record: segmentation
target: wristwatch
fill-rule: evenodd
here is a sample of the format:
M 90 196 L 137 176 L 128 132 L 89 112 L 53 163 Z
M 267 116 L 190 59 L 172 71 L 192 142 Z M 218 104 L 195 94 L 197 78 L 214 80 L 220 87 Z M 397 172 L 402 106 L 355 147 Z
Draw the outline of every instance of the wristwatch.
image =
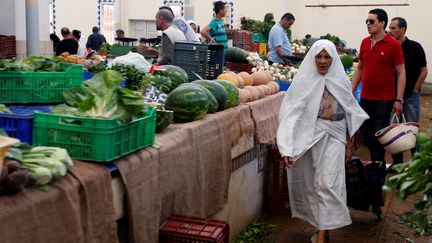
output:
M 404 104 L 404 100 L 402 99 L 395 99 L 395 102 L 400 102 L 398 103 Z

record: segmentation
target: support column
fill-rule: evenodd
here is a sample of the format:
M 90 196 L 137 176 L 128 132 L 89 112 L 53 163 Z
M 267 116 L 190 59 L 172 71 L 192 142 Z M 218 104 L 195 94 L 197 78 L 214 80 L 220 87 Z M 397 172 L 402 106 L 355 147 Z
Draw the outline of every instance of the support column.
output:
M 39 55 L 40 51 L 40 47 L 39 28 L 39 15 L 38 0 L 26 0 L 26 39 L 27 55 Z

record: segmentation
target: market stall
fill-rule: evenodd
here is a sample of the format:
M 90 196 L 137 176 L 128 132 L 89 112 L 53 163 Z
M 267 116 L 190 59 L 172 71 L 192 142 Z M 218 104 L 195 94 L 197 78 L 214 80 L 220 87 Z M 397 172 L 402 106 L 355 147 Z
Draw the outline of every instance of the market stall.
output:
M 18 236 L 27 237 L 38 235 L 36 242 L 43 242 L 46 230 L 59 229 L 50 235 L 49 241 L 56 241 L 73 231 L 79 241 L 94 241 L 117 242 L 116 227 L 116 219 L 128 217 L 129 239 L 135 242 L 156 242 L 159 226 L 165 218 L 174 213 L 207 218 L 213 215 L 230 222 L 235 235 L 252 219 L 244 220 L 233 217 L 229 218 L 219 213 L 228 207 L 228 189 L 233 186 L 242 191 L 247 191 L 248 185 L 237 186 L 230 184 L 232 172 L 256 158 L 255 148 L 260 143 L 271 143 L 274 139 L 278 110 L 284 93 L 278 93 L 253 102 L 249 102 L 223 111 L 207 115 L 201 120 L 180 124 L 172 124 L 164 132 L 157 135 L 155 140 L 156 148 L 145 148 L 113 161 L 121 177 L 111 177 L 105 164 L 84 163 L 77 161 L 71 171 L 63 178 L 54 182 L 50 192 L 45 192 L 34 189 L 27 189 L 17 195 L 0 197 L 0 203 L 10 207 L 3 207 L 2 222 L 7 222 L 2 233 L 7 236 L 5 242 L 10 242 Z M 243 156 L 244 162 L 239 166 L 234 166 L 233 162 Z M 26 224 L 22 224 L 22 212 L 29 212 L 29 218 L 25 218 Z M 262 202 L 262 195 L 253 199 L 258 202 Z M 259 214 L 260 208 L 255 208 L 255 215 Z M 42 220 L 47 227 L 39 226 Z M 70 221 L 61 222 L 66 216 Z M 13 217 L 16 221 L 6 220 Z M 19 232 L 29 232 L 24 235 Z M 263 187 L 262 182 L 258 186 Z

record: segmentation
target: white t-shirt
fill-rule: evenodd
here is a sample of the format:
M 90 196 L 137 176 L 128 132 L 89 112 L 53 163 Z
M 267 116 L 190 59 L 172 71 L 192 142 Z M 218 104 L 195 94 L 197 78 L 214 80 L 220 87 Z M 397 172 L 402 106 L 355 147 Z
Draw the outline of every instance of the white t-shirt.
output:
M 185 36 L 187 41 L 200 42 L 200 39 L 199 39 L 194 31 L 191 26 L 187 23 L 185 19 L 181 17 L 175 17 L 172 23 L 178 29 L 183 32 Z
M 79 46 L 77 52 L 77 56 L 87 56 L 88 52 L 87 54 L 86 46 L 81 43 L 81 41 L 78 41 Z

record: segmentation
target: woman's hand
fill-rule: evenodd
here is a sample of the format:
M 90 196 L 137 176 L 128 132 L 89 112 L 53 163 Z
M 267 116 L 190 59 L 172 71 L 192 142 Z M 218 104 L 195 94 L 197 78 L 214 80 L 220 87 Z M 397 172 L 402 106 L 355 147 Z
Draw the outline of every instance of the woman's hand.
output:
M 283 156 L 283 161 L 285 165 L 287 168 L 291 168 L 293 164 L 294 161 L 292 157 L 287 156 Z

